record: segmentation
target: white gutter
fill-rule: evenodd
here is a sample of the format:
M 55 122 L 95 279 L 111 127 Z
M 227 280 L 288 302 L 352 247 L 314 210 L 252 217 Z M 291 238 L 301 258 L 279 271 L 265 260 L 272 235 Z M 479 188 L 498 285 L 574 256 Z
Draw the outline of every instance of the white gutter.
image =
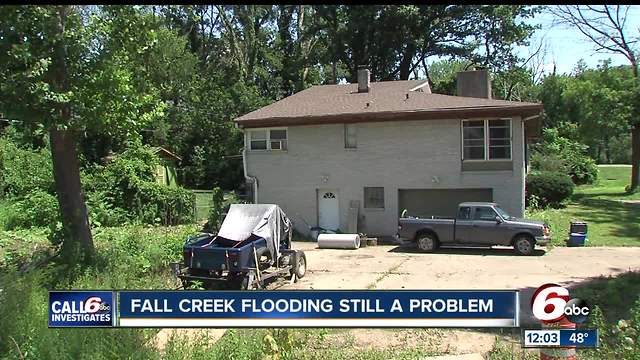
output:
M 243 163 L 243 168 L 244 176 L 246 180 L 251 182 L 252 183 L 253 191 L 252 190 L 253 198 L 253 203 L 256 204 L 258 203 L 258 195 L 257 178 L 248 175 L 247 171 L 246 154 L 246 147 L 243 147 L 242 151 Z

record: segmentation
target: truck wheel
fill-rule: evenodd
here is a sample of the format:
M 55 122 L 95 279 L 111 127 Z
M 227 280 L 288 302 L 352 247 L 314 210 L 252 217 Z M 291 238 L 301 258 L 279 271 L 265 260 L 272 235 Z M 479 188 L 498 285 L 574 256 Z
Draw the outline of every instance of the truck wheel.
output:
M 436 250 L 437 248 L 437 241 L 433 235 L 426 233 L 428 234 L 423 234 L 419 235 L 416 241 L 417 246 L 421 251 L 426 252 L 432 252 Z
M 535 247 L 535 242 L 529 237 L 523 235 L 518 237 L 514 240 L 514 248 L 517 254 L 522 255 L 532 255 L 534 251 Z
M 297 280 L 305 276 L 307 266 L 305 253 L 302 251 L 297 251 L 292 255 L 293 261 L 291 272 L 291 275 L 295 274 Z

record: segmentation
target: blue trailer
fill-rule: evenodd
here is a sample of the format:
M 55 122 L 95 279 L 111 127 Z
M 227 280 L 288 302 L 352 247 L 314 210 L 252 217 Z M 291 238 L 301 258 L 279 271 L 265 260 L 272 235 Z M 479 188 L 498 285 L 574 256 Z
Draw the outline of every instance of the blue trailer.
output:
M 183 247 L 183 262 L 174 264 L 174 270 L 185 288 L 190 286 L 194 281 L 201 281 L 206 288 L 213 287 L 215 283 L 224 282 L 232 288 L 241 289 L 255 289 L 262 288 L 268 280 L 278 276 L 290 276 L 295 280 L 303 277 L 306 272 L 306 258 L 304 252 L 291 249 L 291 222 L 277 205 L 265 204 L 233 204 L 230 208 L 217 234 L 204 233 L 188 238 Z

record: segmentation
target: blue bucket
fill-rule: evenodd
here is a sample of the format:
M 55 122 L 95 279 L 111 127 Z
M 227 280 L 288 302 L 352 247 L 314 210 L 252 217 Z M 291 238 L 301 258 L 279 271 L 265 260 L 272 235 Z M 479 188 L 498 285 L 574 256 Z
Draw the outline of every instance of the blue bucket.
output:
M 587 235 L 584 233 L 570 233 L 569 239 L 567 243 L 568 247 L 578 247 L 585 246 L 585 244 L 587 240 Z

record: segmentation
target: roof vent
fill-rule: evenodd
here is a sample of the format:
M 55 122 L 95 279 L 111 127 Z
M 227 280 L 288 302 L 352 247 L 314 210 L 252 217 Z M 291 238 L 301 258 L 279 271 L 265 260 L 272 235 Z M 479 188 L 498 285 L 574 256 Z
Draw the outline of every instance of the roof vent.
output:
M 369 92 L 370 86 L 370 72 L 367 66 L 363 65 L 359 65 L 357 74 L 358 88 L 358 92 L 360 93 Z

